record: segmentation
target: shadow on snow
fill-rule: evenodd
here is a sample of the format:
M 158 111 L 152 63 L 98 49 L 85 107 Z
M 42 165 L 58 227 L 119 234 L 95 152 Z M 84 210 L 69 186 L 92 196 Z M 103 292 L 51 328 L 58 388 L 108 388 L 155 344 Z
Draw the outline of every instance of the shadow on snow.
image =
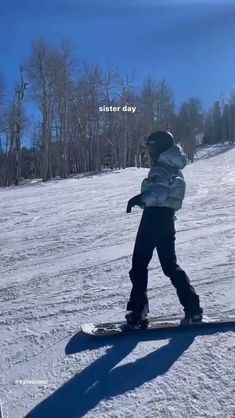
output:
M 104 355 L 96 360 L 86 368 L 75 376 L 32 410 L 25 418 L 78 418 L 83 416 L 98 405 L 101 401 L 124 393 L 139 387 L 145 383 L 166 373 L 183 353 L 188 349 L 193 342 L 195 337 L 205 335 L 211 335 L 218 332 L 235 331 L 235 325 L 233 324 L 220 328 L 208 329 L 188 331 L 183 333 L 166 332 L 159 334 L 153 331 L 149 334 L 130 335 L 123 337 L 95 337 L 87 336 L 81 333 L 76 334 L 69 342 L 65 351 L 67 355 L 81 352 L 85 350 L 90 350 L 97 349 L 105 345 L 110 346 Z M 133 350 L 140 341 L 150 341 L 171 338 L 167 344 L 152 352 L 146 356 L 118 367 L 114 367 L 122 360 Z

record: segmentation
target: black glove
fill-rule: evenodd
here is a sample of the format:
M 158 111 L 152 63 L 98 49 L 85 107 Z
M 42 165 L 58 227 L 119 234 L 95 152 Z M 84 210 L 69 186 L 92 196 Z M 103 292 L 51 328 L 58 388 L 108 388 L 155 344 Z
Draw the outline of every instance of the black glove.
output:
M 137 195 L 130 199 L 128 202 L 126 210 L 127 213 L 130 213 L 133 206 L 137 205 L 141 207 L 143 206 L 143 203 L 141 199 L 141 194 Z

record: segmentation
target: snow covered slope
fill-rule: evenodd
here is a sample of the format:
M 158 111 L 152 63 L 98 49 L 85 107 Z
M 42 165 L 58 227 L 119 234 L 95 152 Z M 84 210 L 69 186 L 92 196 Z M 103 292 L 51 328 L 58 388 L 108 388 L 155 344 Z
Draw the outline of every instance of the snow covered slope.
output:
M 116 339 L 92 340 L 77 333 L 80 323 L 119 320 L 123 319 L 130 288 L 128 276 L 135 236 L 142 211 L 136 207 L 130 215 L 125 213 L 127 200 L 139 192 L 140 183 L 147 173 L 147 169 L 131 168 L 97 176 L 34 185 L 0 191 L 0 311 L 1 376 L 0 395 L 3 418 L 75 418 L 83 416 L 94 418 L 109 417 L 218 418 L 235 417 L 235 367 L 234 354 L 235 340 L 234 327 L 220 333 L 220 330 L 128 337 Z M 177 215 L 177 235 L 176 246 L 179 262 L 187 272 L 199 294 L 206 315 L 235 316 L 235 148 L 185 167 L 184 173 L 187 183 L 187 193 L 183 208 Z M 181 315 L 182 311 L 173 288 L 161 271 L 156 256 L 151 261 L 149 275 L 149 295 L 151 315 Z

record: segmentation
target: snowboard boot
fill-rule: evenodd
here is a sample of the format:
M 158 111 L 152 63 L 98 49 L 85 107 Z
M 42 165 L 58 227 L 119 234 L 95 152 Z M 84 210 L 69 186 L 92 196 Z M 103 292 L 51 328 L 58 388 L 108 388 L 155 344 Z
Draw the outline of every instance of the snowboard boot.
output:
M 141 312 L 133 311 L 127 312 L 125 316 L 127 322 L 126 323 L 126 327 L 132 329 L 143 329 L 147 328 L 149 323 L 148 314 L 149 310 L 148 308 L 148 304 L 146 304 L 142 310 Z
M 180 322 L 181 325 L 188 325 L 188 324 L 201 322 L 203 317 L 203 312 L 202 308 L 199 308 L 199 310 L 190 312 L 189 311 L 185 311 L 185 316 Z

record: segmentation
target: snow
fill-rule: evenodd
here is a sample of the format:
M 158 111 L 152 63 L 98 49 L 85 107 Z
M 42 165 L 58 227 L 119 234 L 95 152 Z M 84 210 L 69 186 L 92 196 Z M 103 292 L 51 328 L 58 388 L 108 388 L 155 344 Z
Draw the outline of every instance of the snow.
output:
M 142 211 L 135 207 L 130 215 L 125 213 L 127 200 L 139 192 L 140 183 L 147 174 L 147 169 L 129 168 L 93 176 L 54 181 L 44 184 L 40 182 L 0 190 L 0 277 L 1 375 L 0 396 L 3 418 L 75 418 L 83 416 L 94 418 L 108 417 L 187 418 L 227 418 L 235 416 L 235 371 L 234 351 L 235 345 L 234 328 L 185 332 L 181 333 L 167 332 L 127 336 L 123 338 L 92 339 L 79 333 L 79 324 L 84 323 L 122 320 L 131 287 L 128 277 L 136 232 Z M 235 210 L 235 148 L 221 147 L 207 159 L 203 153 L 196 163 L 188 165 L 184 171 L 187 184 L 187 193 L 183 208 L 177 214 L 176 227 L 177 231 L 176 248 L 179 262 L 187 272 L 200 296 L 205 315 L 235 317 Z M 149 268 L 149 294 L 151 315 L 182 315 L 182 310 L 168 278 L 161 271 L 155 255 Z

